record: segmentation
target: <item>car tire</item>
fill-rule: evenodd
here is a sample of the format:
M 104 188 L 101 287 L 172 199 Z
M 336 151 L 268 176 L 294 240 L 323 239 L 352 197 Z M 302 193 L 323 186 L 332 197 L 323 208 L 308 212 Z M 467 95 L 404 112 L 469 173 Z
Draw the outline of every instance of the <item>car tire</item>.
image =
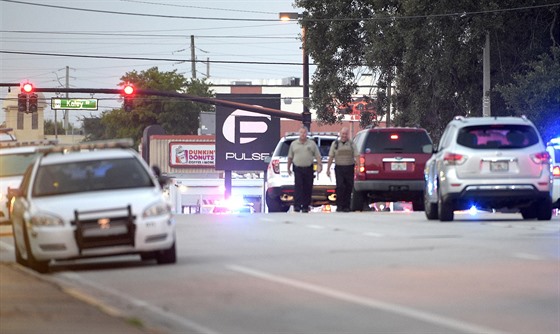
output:
M 275 199 L 271 198 L 267 193 L 266 198 L 266 203 L 268 208 L 268 212 L 272 213 L 277 212 L 286 212 L 289 210 L 289 206 L 286 206 L 281 203 L 279 199 Z
M 442 199 L 441 192 L 438 197 L 438 212 L 439 220 L 443 222 L 452 221 L 453 221 L 454 217 L 454 210 L 450 202 Z
M 536 218 L 539 220 L 551 220 L 552 216 L 552 203 L 551 199 L 545 199 L 547 200 L 539 201 L 536 208 Z
M 23 258 L 19 249 L 19 246 L 15 236 L 14 234 L 14 241 L 15 257 L 16 263 L 17 263 L 23 266 L 28 266 L 27 261 L 27 260 Z
M 37 260 L 34 256 L 32 252 L 26 225 L 24 222 L 23 227 L 23 231 L 26 250 L 27 255 L 26 266 L 35 271 L 39 273 L 49 273 L 49 260 Z
M 438 219 L 438 207 L 437 203 L 433 203 L 429 202 L 428 197 L 425 193 L 424 195 L 424 202 L 425 214 L 428 220 L 433 220 Z
M 176 263 L 176 248 L 175 241 L 172 246 L 169 249 L 155 252 L 155 257 L 158 264 L 169 264 Z
M 537 218 L 537 212 L 536 207 L 535 205 L 531 205 L 531 206 L 524 208 L 523 207 L 520 211 L 523 219 L 526 220 L 531 220 Z
M 424 201 L 423 197 L 412 201 L 412 207 L 413 211 L 424 211 L 425 209 Z
M 351 211 L 369 211 L 369 208 L 367 201 L 365 201 L 367 195 L 363 192 L 357 191 L 353 190 L 355 191 L 352 191 L 351 200 Z M 367 206 L 367 210 L 365 207 Z

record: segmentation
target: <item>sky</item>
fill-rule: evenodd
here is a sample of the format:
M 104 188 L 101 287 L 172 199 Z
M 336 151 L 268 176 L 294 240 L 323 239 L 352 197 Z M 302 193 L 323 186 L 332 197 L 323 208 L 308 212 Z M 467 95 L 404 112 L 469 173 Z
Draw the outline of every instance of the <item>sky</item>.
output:
M 211 80 L 281 79 L 288 77 L 302 77 L 301 29 L 297 22 L 280 22 L 279 12 L 303 12 L 298 8 L 293 8 L 293 0 L 206 0 L 202 1 L 172 0 L 0 0 L 0 83 L 30 81 L 37 87 L 53 88 L 66 86 L 67 73 L 70 88 L 117 88 L 122 76 L 134 70 L 140 72 L 156 66 L 162 72 L 176 70 L 187 78 L 191 78 L 191 36 L 194 36 L 195 53 L 198 60 L 210 60 L 209 71 L 206 64 L 197 63 L 197 78 L 203 78 L 209 74 Z M 120 106 L 115 96 L 114 100 L 100 100 L 100 111 L 71 111 L 70 122 L 75 123 L 84 116 L 100 114 L 104 110 Z M 3 105 L 8 89 L 0 86 L 0 104 Z M 47 110 L 45 116 L 51 120 L 55 112 Z M 74 93 L 71 97 L 89 97 Z M 54 94 L 44 93 L 48 100 Z M 0 118 L 0 124 L 5 116 L 2 111 Z M 102 99 L 108 96 L 93 96 Z

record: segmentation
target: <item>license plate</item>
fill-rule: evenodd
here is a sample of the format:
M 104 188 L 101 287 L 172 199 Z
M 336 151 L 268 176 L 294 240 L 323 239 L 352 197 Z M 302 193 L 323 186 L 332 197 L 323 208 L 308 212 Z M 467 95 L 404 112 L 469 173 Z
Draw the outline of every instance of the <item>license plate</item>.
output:
M 128 231 L 127 227 L 124 225 L 115 225 L 117 226 L 112 226 L 109 228 L 90 228 L 83 230 L 83 236 L 86 237 L 98 237 L 109 236 L 126 234 Z
M 497 161 L 495 162 L 491 162 L 490 165 L 490 170 L 493 172 L 505 172 L 509 170 L 509 165 L 507 161 Z
M 394 171 L 406 171 L 407 169 L 407 163 L 405 162 L 392 162 L 391 165 L 391 170 Z

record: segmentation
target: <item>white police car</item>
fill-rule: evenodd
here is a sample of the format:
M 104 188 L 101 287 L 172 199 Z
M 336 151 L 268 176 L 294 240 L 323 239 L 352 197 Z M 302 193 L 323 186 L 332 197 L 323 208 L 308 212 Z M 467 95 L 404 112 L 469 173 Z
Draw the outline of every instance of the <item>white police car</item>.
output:
M 16 261 L 39 272 L 48 272 L 50 260 L 65 260 L 125 254 L 139 254 L 143 260 L 155 258 L 159 264 L 176 263 L 175 232 L 175 222 L 168 202 L 161 191 L 165 181 L 155 170 L 151 170 L 138 153 L 129 148 L 132 144 L 132 140 L 99 142 L 69 146 L 58 146 L 41 150 L 41 154 L 25 173 L 20 188 L 13 192 L 15 197 L 12 209 L 12 218 L 15 246 Z

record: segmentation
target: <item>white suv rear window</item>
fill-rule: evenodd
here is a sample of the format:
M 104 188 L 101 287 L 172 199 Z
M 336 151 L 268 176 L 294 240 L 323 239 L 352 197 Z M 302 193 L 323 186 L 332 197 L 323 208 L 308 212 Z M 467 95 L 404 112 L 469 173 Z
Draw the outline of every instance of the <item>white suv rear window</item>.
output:
M 539 143 L 538 135 L 532 127 L 521 125 L 507 125 L 501 124 L 497 125 L 493 125 L 472 126 L 463 128 L 458 132 L 457 143 L 463 146 L 475 149 L 516 149 L 528 147 Z

